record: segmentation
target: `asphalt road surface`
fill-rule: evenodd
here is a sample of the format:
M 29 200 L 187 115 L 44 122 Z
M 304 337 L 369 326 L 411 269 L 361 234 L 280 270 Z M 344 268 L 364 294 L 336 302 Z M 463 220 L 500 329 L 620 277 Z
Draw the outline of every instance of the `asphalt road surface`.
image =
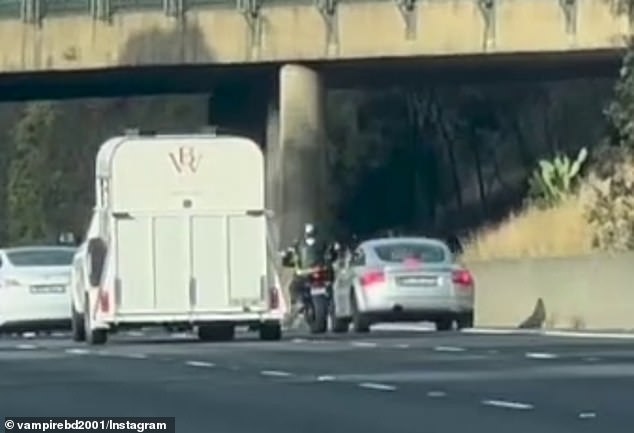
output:
M 201 343 L 189 335 L 145 334 L 123 334 L 112 337 L 106 346 L 96 348 L 73 343 L 65 337 L 9 338 L 0 339 L 0 416 L 175 416 L 177 433 L 376 433 L 625 433 L 634 429 L 634 340 L 585 339 L 536 336 L 384 331 L 364 335 L 329 336 L 317 338 L 288 335 L 282 342 L 263 342 L 243 336 L 231 343 Z

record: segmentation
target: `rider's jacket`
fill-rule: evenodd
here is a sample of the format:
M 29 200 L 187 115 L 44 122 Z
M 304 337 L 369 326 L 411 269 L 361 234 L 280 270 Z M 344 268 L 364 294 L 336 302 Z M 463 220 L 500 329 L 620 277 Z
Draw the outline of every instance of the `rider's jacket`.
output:
M 309 237 L 305 237 L 296 242 L 294 249 L 297 257 L 296 264 L 296 270 L 298 271 L 307 270 L 315 267 L 326 266 L 328 265 L 328 255 L 329 245 L 323 240 L 319 238 Z

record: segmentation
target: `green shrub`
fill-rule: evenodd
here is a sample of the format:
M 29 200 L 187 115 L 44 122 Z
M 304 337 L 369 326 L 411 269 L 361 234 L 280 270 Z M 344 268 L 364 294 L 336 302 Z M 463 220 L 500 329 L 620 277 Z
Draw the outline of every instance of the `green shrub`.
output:
M 587 158 L 588 153 L 586 148 L 582 148 L 574 161 L 565 155 L 559 155 L 551 161 L 543 160 L 539 162 L 539 167 L 533 172 L 532 176 L 529 180 L 529 200 L 540 208 L 557 206 L 572 194 L 579 178 L 580 178 L 581 169 Z

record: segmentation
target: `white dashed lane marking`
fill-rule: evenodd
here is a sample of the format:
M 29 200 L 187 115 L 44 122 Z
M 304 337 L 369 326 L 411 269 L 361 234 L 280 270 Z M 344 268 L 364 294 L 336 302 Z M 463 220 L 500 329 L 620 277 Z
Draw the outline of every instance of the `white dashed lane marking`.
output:
M 90 351 L 86 349 L 76 348 L 72 348 L 70 349 L 66 349 L 65 352 L 71 354 L 82 355 L 89 354 L 90 352 Z
M 331 382 L 336 380 L 334 376 L 328 375 L 322 375 L 317 377 L 317 381 L 320 382 Z
M 448 346 L 437 346 L 433 349 L 436 351 L 441 352 L 461 352 L 465 351 L 465 349 L 460 347 Z
M 20 344 L 16 346 L 17 349 L 24 350 L 32 350 L 37 349 L 37 346 L 32 344 Z
M 490 406 L 495 407 L 508 409 L 523 410 L 530 410 L 534 408 L 533 405 L 525 403 L 509 401 L 501 400 L 483 400 L 481 403 L 486 406 Z
M 431 398 L 436 398 L 445 397 L 446 395 L 446 393 L 442 391 L 431 391 L 427 393 L 427 396 Z
M 126 354 L 121 356 L 132 359 L 146 359 L 148 358 L 147 355 L 143 354 L 137 354 L 134 353 L 130 354 Z
M 126 335 L 134 337 L 141 337 L 145 335 L 145 333 L 144 332 L 136 331 L 128 331 L 126 334 Z
M 201 361 L 186 361 L 185 364 L 189 366 L 196 367 L 205 367 L 210 368 L 215 366 L 215 364 L 209 362 Z
M 526 358 L 535 359 L 557 359 L 558 355 L 550 353 L 529 352 L 525 354 Z
M 395 386 L 391 385 L 369 382 L 366 382 L 358 384 L 359 387 L 367 389 L 382 391 L 394 391 L 397 389 Z
M 272 370 L 264 370 L 259 373 L 264 376 L 281 377 L 288 377 L 293 375 L 292 373 L 284 371 Z
M 353 341 L 349 343 L 355 347 L 364 347 L 368 348 L 373 347 L 377 347 L 377 343 L 372 342 L 358 341 Z
M 596 413 L 592 412 L 583 412 L 579 414 L 579 418 L 584 419 L 589 419 L 596 418 Z

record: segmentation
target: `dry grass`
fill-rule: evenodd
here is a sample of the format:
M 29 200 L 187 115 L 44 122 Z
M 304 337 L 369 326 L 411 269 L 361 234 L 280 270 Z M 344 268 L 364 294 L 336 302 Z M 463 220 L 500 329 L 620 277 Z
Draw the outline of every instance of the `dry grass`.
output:
M 474 261 L 500 259 L 573 256 L 592 252 L 592 229 L 585 218 L 582 200 L 577 197 L 573 197 L 558 207 L 544 210 L 533 208 L 529 208 L 518 214 L 512 216 L 496 227 L 485 229 L 475 234 L 465 245 L 463 257 L 464 261 Z

